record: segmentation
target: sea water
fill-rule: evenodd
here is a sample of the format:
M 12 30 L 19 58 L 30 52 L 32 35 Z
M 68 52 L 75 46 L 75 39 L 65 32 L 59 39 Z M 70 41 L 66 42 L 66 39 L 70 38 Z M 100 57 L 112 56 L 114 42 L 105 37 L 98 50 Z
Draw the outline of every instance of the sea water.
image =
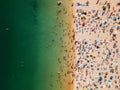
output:
M 58 57 L 60 57 L 61 54 L 60 49 L 60 44 L 59 39 L 62 33 L 58 27 L 56 25 L 57 21 L 56 20 L 56 14 L 58 6 L 57 5 L 57 1 L 55 0 L 1 0 L 0 3 L 0 54 L 1 54 L 0 58 L 1 62 L 0 64 L 1 70 L 1 85 L 0 90 L 58 90 L 58 85 L 56 82 L 57 78 L 57 74 L 56 74 L 59 67 L 59 65 L 57 61 Z M 55 33 L 60 33 L 56 35 Z

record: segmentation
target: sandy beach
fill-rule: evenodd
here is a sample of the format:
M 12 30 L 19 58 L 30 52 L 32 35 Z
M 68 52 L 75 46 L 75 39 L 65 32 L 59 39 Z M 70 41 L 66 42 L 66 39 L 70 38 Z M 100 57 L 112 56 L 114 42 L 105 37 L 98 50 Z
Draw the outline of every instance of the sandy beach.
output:
M 119 1 L 117 0 L 75 0 L 74 3 L 74 15 L 75 35 L 75 46 L 76 58 L 74 73 L 75 71 L 74 82 L 74 89 L 72 90 L 120 90 L 120 65 L 119 67 L 120 61 L 120 51 L 119 53 L 120 47 L 120 10 Z
M 64 1 L 60 2 L 59 0 L 58 6 L 59 4 L 63 10 L 63 22 L 65 23 L 66 29 L 62 30 L 65 32 L 63 36 L 63 37 L 66 36 L 66 41 L 62 41 L 63 46 L 62 46 L 64 51 L 65 51 L 63 58 L 64 62 L 61 64 L 64 64 L 64 67 L 62 67 L 63 72 L 61 74 L 64 79 L 64 80 L 60 79 L 62 83 L 63 90 L 120 90 L 120 65 L 119 67 L 120 61 L 120 36 L 119 38 L 120 32 L 120 1 L 116 0 L 70 0 L 68 1 Z

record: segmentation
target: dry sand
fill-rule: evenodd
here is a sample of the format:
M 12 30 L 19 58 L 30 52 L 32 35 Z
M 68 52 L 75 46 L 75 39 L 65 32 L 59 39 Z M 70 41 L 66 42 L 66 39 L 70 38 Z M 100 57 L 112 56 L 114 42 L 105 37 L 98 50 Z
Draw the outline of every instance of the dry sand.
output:
M 111 74 L 110 71 L 111 70 L 107 68 L 107 70 L 98 70 L 96 69 L 98 64 L 101 64 L 101 67 L 107 67 L 111 64 L 109 63 L 113 63 L 114 59 L 118 59 L 119 62 L 117 63 L 120 64 L 120 57 L 117 57 L 116 54 L 112 56 L 109 58 L 113 58 L 113 61 L 110 61 L 106 62 L 106 64 L 102 64 L 102 63 L 101 60 L 102 57 L 105 58 L 104 54 L 99 54 L 98 56 L 98 51 L 104 51 L 105 46 L 108 50 L 112 48 L 114 43 L 115 42 L 111 40 L 112 39 L 110 34 L 109 31 L 111 29 L 112 25 L 113 27 L 119 25 L 113 22 L 110 17 L 109 22 L 107 20 L 108 26 L 105 27 L 105 30 L 109 30 L 104 32 L 106 33 L 103 33 L 102 29 L 104 28 L 99 28 L 99 30 L 93 29 L 93 30 L 95 31 L 91 31 L 93 26 L 93 28 L 98 24 L 99 25 L 100 21 L 101 22 L 103 23 L 106 19 L 106 16 L 109 15 L 116 10 L 116 15 L 118 8 L 119 10 L 120 6 L 116 6 L 116 4 L 120 1 L 116 0 L 99 0 L 99 2 L 100 3 L 96 4 L 97 0 L 74 0 L 74 13 L 75 17 L 78 17 L 78 13 L 76 13 L 77 8 L 78 9 L 80 10 L 80 9 L 87 12 L 91 11 L 91 13 L 90 15 L 94 14 L 93 10 L 98 11 L 100 14 L 100 18 L 99 20 L 95 20 L 96 17 L 94 17 L 92 18 L 91 16 L 87 15 L 83 15 L 83 17 L 85 16 L 86 18 L 86 23 L 91 20 L 91 22 L 89 22 L 89 26 L 87 23 L 84 28 L 80 25 L 76 26 L 76 23 L 74 23 L 74 29 L 76 33 L 75 34 L 75 41 L 77 41 L 81 42 L 86 39 L 88 40 L 87 43 L 92 44 L 93 44 L 95 40 L 99 39 L 102 41 L 106 39 L 107 44 L 103 46 L 101 45 L 99 50 L 94 48 L 91 50 L 90 54 L 97 57 L 93 60 L 94 62 L 94 66 L 93 64 L 94 69 L 90 75 L 90 72 L 87 76 L 85 75 L 86 73 L 87 68 L 80 70 L 82 71 L 75 70 L 74 85 L 74 89 L 72 90 L 89 90 L 91 89 L 87 89 L 88 87 L 89 84 L 87 81 L 91 80 L 93 77 L 96 80 L 98 79 L 100 75 L 97 75 L 95 74 L 99 72 L 104 73 L 108 72 L 108 76 L 106 80 L 109 80 L 109 78 L 111 75 L 115 78 L 114 76 L 119 76 L 120 76 L 120 73 L 118 72 L 119 73 L 116 75 L 116 73 L 115 72 Z M 106 82 L 102 81 L 102 84 L 99 84 L 97 81 L 92 81 L 96 84 L 97 84 L 98 89 L 94 89 L 93 84 L 93 82 L 89 87 L 92 88 L 91 90 L 120 90 L 117 88 L 115 88 L 115 84 L 114 81 L 112 81 L 111 88 L 108 88 Z M 111 4 L 110 10 L 109 10 L 107 15 L 102 15 L 101 13 L 103 12 L 102 7 L 105 3 L 106 2 Z M 115 41 L 117 41 L 117 47 L 120 51 L 120 31 L 118 31 L 115 27 L 114 32 L 117 33 L 117 39 Z M 84 58 L 84 60 L 86 59 L 84 53 L 83 55 L 78 55 L 78 48 L 80 44 L 75 46 L 76 48 L 76 54 L 75 52 L 76 58 L 75 56 L 76 62 L 80 57 Z M 78 2 L 85 5 L 86 1 L 89 1 L 89 6 L 76 6 L 77 1 Z M 82 17 L 82 14 L 80 17 L 75 19 L 78 25 L 79 20 L 81 24 L 81 22 L 79 18 Z M 119 79 L 113 79 L 118 81 L 117 84 L 119 87 L 120 83 L 120 77 Z M 85 79 L 86 81 L 87 82 L 81 81 L 79 80 L 81 79 Z M 103 79 L 104 81 L 104 74 L 101 74 L 101 76 Z M 118 65 L 119 67 L 118 71 L 120 70 L 120 66 Z M 115 65 L 113 65 L 113 68 L 115 68 Z M 119 24 L 120 20 L 120 18 L 118 21 Z M 86 62 L 84 61 L 83 61 L 84 63 Z M 78 64 L 81 65 L 83 64 Z M 77 27 L 78 29 L 77 31 Z M 83 32 L 82 30 L 83 28 Z M 111 41 L 110 43 L 110 39 Z M 88 62 L 87 64 L 89 64 Z M 120 13 L 119 14 L 120 16 Z M 87 27 L 89 28 L 86 28 Z M 86 48 L 85 49 L 86 51 Z M 113 50 L 114 52 L 114 49 Z M 76 88 L 77 87 L 79 88 Z

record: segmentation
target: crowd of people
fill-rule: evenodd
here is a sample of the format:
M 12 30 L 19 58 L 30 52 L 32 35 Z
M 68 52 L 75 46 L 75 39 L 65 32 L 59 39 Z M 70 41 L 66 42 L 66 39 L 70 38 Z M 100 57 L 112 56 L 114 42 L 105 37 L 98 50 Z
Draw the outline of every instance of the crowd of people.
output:
M 75 89 L 78 90 L 119 90 L 120 88 L 120 65 L 119 67 L 120 61 L 120 1 L 118 0 L 91 0 L 86 2 L 90 3 L 86 6 L 79 6 L 82 5 L 78 3 L 80 3 L 79 0 L 77 0 L 75 4 L 75 13 L 74 17 L 75 29 L 75 43 L 76 53 L 75 72 Z

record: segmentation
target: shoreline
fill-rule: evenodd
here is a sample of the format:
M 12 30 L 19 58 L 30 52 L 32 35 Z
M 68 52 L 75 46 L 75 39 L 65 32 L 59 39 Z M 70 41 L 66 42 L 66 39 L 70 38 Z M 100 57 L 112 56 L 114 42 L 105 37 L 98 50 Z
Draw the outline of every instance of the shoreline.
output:
M 62 3 L 61 9 L 62 7 L 64 11 L 63 10 L 64 14 L 61 15 L 64 16 L 60 18 L 62 18 L 64 23 L 65 23 L 64 36 L 65 43 L 64 46 L 63 50 L 65 51 L 64 55 L 63 55 L 65 59 L 62 59 L 66 61 L 65 62 L 61 64 L 65 65 L 64 66 L 63 73 L 63 77 L 61 78 L 65 78 L 65 81 L 62 81 L 64 85 L 62 87 L 60 90 L 73 90 L 74 84 L 73 85 L 74 81 L 73 73 L 74 75 L 74 70 L 75 56 L 74 57 L 75 53 L 75 47 L 74 49 L 75 44 L 74 46 L 75 39 L 74 36 L 75 38 L 74 33 L 75 35 L 74 30 L 74 25 L 73 21 L 74 21 L 73 17 L 74 11 L 73 13 L 74 7 L 75 6 L 72 6 L 74 2 L 73 0 L 69 1 L 63 0 Z

